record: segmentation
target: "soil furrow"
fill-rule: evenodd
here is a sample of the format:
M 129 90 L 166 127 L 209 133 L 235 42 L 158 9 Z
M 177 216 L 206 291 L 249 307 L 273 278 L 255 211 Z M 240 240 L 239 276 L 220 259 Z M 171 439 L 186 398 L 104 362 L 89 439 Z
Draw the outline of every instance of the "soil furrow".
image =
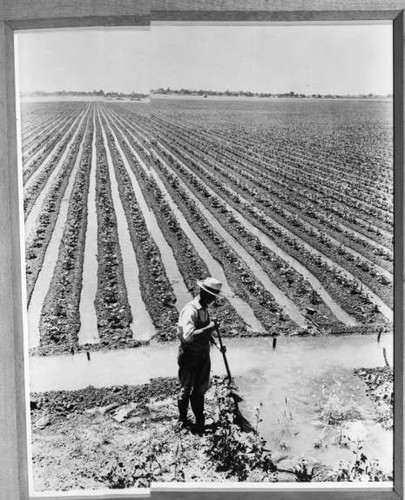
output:
M 315 212 L 316 214 L 319 210 L 323 210 L 323 206 L 319 204 L 319 195 L 323 196 L 321 191 L 315 195 L 308 194 L 303 187 L 306 183 L 306 178 L 300 181 L 301 185 L 299 191 L 296 186 L 298 180 L 293 176 L 289 176 L 285 171 L 284 164 L 277 167 L 277 176 L 273 167 L 269 169 L 269 165 L 262 162 L 257 164 L 261 166 L 254 175 L 256 179 L 258 174 L 261 179 L 268 178 L 270 186 L 275 183 L 281 186 L 278 190 L 271 189 L 272 193 L 277 197 L 281 195 L 283 190 L 289 190 L 294 195 L 294 199 L 306 196 L 306 204 L 315 202 L 318 203 Z M 247 156 L 250 146 L 246 146 L 240 156 L 236 155 L 234 151 L 230 152 L 232 156 L 228 159 L 233 165 L 237 164 L 241 168 L 241 172 L 245 171 L 255 170 L 251 163 L 255 163 L 251 155 Z M 357 220 L 351 211 L 347 212 L 344 210 L 335 210 L 330 207 L 334 214 L 339 218 L 343 216 L 352 220 Z M 381 228 L 374 228 L 373 232 L 383 233 L 385 238 L 392 239 L 392 231 L 385 231 Z M 370 224 L 369 212 L 366 220 L 358 220 L 357 222 L 368 229 Z M 318 183 L 312 183 L 312 188 L 319 192 L 321 188 Z M 284 196 L 284 202 L 291 200 L 291 196 Z M 219 155 L 226 155 L 222 147 L 219 151 Z M 191 150 L 195 151 L 195 144 L 193 140 Z M 175 142 L 181 138 L 184 140 L 183 136 L 177 136 Z M 341 199 L 341 195 L 335 202 L 339 204 Z M 295 168 L 301 176 L 301 171 Z M 282 180 L 283 178 L 288 179 L 288 182 Z M 206 143 L 202 147 L 207 149 Z M 307 208 L 304 204 L 303 209 Z M 173 127 L 169 129 L 171 131 Z
M 215 316 L 221 319 L 221 326 L 225 332 L 240 334 L 247 331 L 264 332 L 263 328 L 256 318 L 249 305 L 235 295 L 229 286 L 222 267 L 211 255 L 209 251 L 202 241 L 189 225 L 177 206 L 173 201 L 162 183 L 158 186 L 158 179 L 152 179 L 150 170 L 131 146 L 129 140 L 125 138 L 121 145 L 128 157 L 132 159 L 132 169 L 142 189 L 147 203 L 150 208 L 156 215 L 157 221 L 167 241 L 171 246 L 176 257 L 179 268 L 189 291 L 194 295 L 199 292 L 195 281 L 210 275 L 217 276 L 223 283 L 223 290 L 227 299 L 219 301 L 215 304 Z M 126 137 L 126 129 L 120 129 L 122 137 Z M 161 334 L 159 338 L 164 340 L 169 337 Z M 246 327 L 246 323 L 251 326 Z
M 131 246 L 133 260 L 137 263 L 139 287 L 142 299 L 153 323 L 158 332 L 163 331 L 171 332 L 175 330 L 178 314 L 174 305 L 176 300 L 165 270 L 158 247 L 149 233 L 141 208 L 134 192 L 130 176 L 122 159 L 111 131 L 107 129 L 103 131 L 105 141 L 108 146 L 108 151 L 111 155 L 111 160 L 117 179 L 117 184 L 116 188 L 122 203 L 123 220 L 127 221 L 129 233 L 127 245 Z M 143 328 L 142 322 L 137 328 Z M 125 277 L 132 277 L 128 272 Z
M 59 127 L 56 133 L 52 135 L 52 140 L 45 143 L 43 150 L 40 151 L 24 165 L 23 182 L 28 191 L 31 186 L 35 184 L 36 180 L 41 169 L 44 169 L 48 163 L 52 162 L 52 160 L 59 157 L 63 152 L 67 146 L 69 140 L 73 135 L 78 123 L 80 122 L 80 115 L 75 114 L 65 126 Z M 86 109 L 80 114 L 85 115 L 86 113 Z
M 95 108 L 93 105 L 92 128 L 91 159 L 89 167 L 90 171 L 89 176 L 89 188 L 87 200 L 87 219 L 86 230 L 83 243 L 83 270 L 82 289 L 80 295 L 80 305 L 79 309 L 80 319 L 80 329 L 78 333 L 78 342 L 80 345 L 87 344 L 96 344 L 100 342 L 100 337 L 98 331 L 98 325 L 96 312 L 94 303 L 96 298 L 97 290 L 97 230 L 96 189 L 96 170 L 97 168 L 96 157 Z
M 61 152 L 55 152 L 55 156 L 48 162 L 38 170 L 38 175 L 31 179 L 34 180 L 24 187 L 24 207 L 25 229 L 26 237 L 29 237 L 35 226 L 37 218 L 48 192 L 49 188 L 59 174 L 60 169 L 67 160 L 73 146 L 83 129 L 83 125 L 88 115 L 88 110 L 78 118 L 75 131 L 72 129 L 70 137 L 61 146 Z
M 350 313 L 362 321 L 367 317 L 365 309 L 369 310 L 370 317 L 374 322 L 379 315 L 378 310 L 373 311 L 368 296 L 361 291 L 353 281 L 341 276 L 334 267 L 330 269 L 328 265 L 310 252 L 306 252 L 306 267 L 311 266 L 311 270 L 315 275 L 319 275 L 321 280 L 327 287 L 332 296 L 336 297 L 336 302 L 343 304 L 343 308 L 348 311 L 353 311 Z M 295 252 L 296 241 L 292 240 L 286 249 L 290 253 L 296 253 L 300 261 L 303 257 L 303 252 L 304 248 L 300 244 L 297 248 L 298 252 Z M 350 298 L 340 290 L 341 284 L 350 288 L 350 294 L 358 297 L 355 305 L 352 296 Z M 272 234 L 272 238 L 277 237 L 279 246 L 285 246 L 285 238 L 280 238 L 280 231 L 276 229 L 275 234 Z M 328 280 L 325 281 L 325 276 L 322 274 L 326 271 L 334 273 L 334 281 Z M 253 214 L 251 222 L 257 224 L 257 215 Z
M 168 278 L 176 298 L 175 306 L 179 313 L 185 303 L 186 303 L 192 298 L 185 284 L 182 276 L 178 268 L 176 260 L 171 247 L 167 242 L 157 222 L 155 214 L 150 209 L 144 198 L 142 190 L 128 160 L 133 161 L 137 160 L 133 157 L 127 158 L 122 149 L 122 139 L 114 125 L 108 120 L 107 125 L 112 134 L 119 156 L 122 160 L 131 180 L 134 194 L 141 209 L 147 228 L 159 250 L 160 256 Z M 103 114 L 105 118 L 105 111 L 103 108 Z
M 313 284 L 319 292 L 319 282 L 317 279 Z M 228 228 L 232 227 L 232 222 L 228 220 L 226 223 L 225 223 Z M 283 257 L 285 258 L 286 253 L 283 253 L 282 256 Z M 353 324 L 353 321 L 351 320 L 350 319 L 349 323 Z M 337 304 L 335 303 L 331 304 L 334 306 L 337 306 Z M 345 317 L 346 321 L 348 320 L 347 316 L 346 318 Z M 306 271 L 306 274 L 308 274 L 308 271 Z M 325 291 L 324 293 L 326 293 Z
M 346 252 L 345 258 L 341 257 L 339 252 L 333 251 L 332 244 L 325 237 L 319 241 L 302 231 L 302 222 L 296 218 L 289 223 L 277 215 L 266 210 L 260 211 L 247 199 L 242 189 L 237 189 L 237 194 L 211 174 L 205 168 L 194 162 L 190 165 L 187 161 L 188 154 L 168 144 L 163 140 L 166 149 L 175 158 L 181 157 L 183 159 L 182 166 L 188 170 L 189 175 L 197 175 L 202 182 L 207 185 L 217 194 L 237 204 L 235 208 L 239 211 L 247 208 L 262 218 L 263 214 L 273 223 L 277 224 L 281 229 L 297 238 L 309 248 L 310 247 L 320 255 L 325 257 L 329 265 L 333 264 L 349 278 L 357 277 L 372 299 L 383 311 L 388 318 L 392 317 L 391 305 L 393 300 L 392 287 L 384 276 L 380 276 L 376 273 L 376 280 L 371 274 L 374 270 L 364 261 L 355 261 L 353 265 L 354 257 Z M 191 174 L 191 166 L 193 170 Z
M 41 236 L 49 240 L 46 245 L 41 242 L 40 253 L 36 260 L 37 267 L 33 270 L 36 275 L 36 279 L 28 283 L 28 319 L 29 345 L 30 349 L 39 347 L 39 353 L 46 353 L 48 349 L 47 343 L 48 339 L 42 336 L 42 312 L 59 257 L 60 247 L 68 215 L 69 204 L 77 172 L 79 167 L 84 145 L 84 134 L 76 138 L 74 157 L 70 161 L 69 168 L 61 172 L 60 181 L 66 186 L 59 191 L 55 185 L 55 196 L 56 200 L 52 200 L 52 193 L 50 193 L 50 201 L 52 208 L 48 206 L 53 211 L 51 220 L 48 212 L 42 212 L 43 223 L 49 224 L 43 235 L 38 235 L 39 240 Z M 42 229 L 39 225 L 37 232 Z M 58 340 L 54 340 L 56 345 Z M 33 249 L 35 253 L 35 244 Z M 26 257 L 29 258 L 29 252 Z
M 115 179 L 112 165 L 108 156 L 109 152 L 106 147 L 106 142 L 98 116 L 96 124 L 97 158 L 96 189 L 96 198 L 98 237 L 98 250 L 97 254 L 98 266 L 98 284 L 95 304 L 100 338 L 102 347 L 119 346 L 124 347 L 140 345 L 139 341 L 133 339 L 134 334 L 140 334 L 144 337 L 149 336 L 152 328 L 148 315 L 143 315 L 143 310 L 138 307 L 142 305 L 141 301 L 137 301 L 137 310 L 132 311 L 128 299 L 126 282 L 124 273 L 122 251 L 126 253 L 131 259 L 129 237 L 126 241 L 126 245 L 122 246 L 119 237 L 119 230 L 123 236 L 127 236 L 127 230 L 121 218 L 119 228 L 116 211 L 119 200 L 119 196 L 112 189 L 112 183 Z M 143 330 L 134 332 L 130 328 L 131 323 L 139 317 L 143 318 Z M 137 292 L 136 284 L 137 276 L 136 273 L 131 291 L 131 295 Z M 136 314 L 135 319 L 132 314 Z M 137 273 L 137 269 L 133 271 Z

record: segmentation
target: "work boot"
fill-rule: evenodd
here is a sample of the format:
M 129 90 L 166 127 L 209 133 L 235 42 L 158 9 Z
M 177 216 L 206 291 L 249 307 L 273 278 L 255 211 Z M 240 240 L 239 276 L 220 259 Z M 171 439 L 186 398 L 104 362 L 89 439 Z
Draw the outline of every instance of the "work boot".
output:
M 203 433 L 205 424 L 204 407 L 204 395 L 197 394 L 193 394 L 190 398 L 191 406 L 196 420 L 195 424 L 192 429 L 195 433 Z
M 178 401 L 179 417 L 178 421 L 179 423 L 181 428 L 191 427 L 192 423 L 191 421 L 188 417 L 188 406 L 189 402 L 187 399 L 183 400 L 184 399 L 179 399 Z

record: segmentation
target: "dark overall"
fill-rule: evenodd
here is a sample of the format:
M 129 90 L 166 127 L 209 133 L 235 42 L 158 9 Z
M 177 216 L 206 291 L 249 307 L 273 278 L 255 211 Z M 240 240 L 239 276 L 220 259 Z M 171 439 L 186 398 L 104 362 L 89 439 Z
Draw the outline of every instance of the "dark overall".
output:
M 186 422 L 189 400 L 196 419 L 196 427 L 203 427 L 205 422 L 204 413 L 204 395 L 208 388 L 211 365 L 210 358 L 210 343 L 208 338 L 198 338 L 198 334 L 191 342 L 181 342 L 178 353 L 179 379 L 181 386 L 178 397 L 178 403 L 180 416 L 180 420 Z M 197 329 L 203 328 L 209 324 L 210 321 L 207 313 L 208 321 L 201 322 L 199 314 L 195 327 Z

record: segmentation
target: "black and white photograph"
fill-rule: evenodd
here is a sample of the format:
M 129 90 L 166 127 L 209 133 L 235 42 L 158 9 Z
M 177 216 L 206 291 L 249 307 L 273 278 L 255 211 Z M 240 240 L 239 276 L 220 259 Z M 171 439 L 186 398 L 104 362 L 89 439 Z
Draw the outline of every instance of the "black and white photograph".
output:
M 18 36 L 22 166 L 24 215 L 30 398 L 32 486 L 34 491 L 92 490 L 114 488 L 148 488 L 150 483 L 148 459 L 149 453 L 148 387 L 150 375 L 149 341 L 156 333 L 170 328 L 175 322 L 174 294 L 164 264 L 163 236 L 158 240 L 155 235 L 159 228 L 146 203 L 147 178 L 143 172 L 146 167 L 136 138 L 127 124 L 124 112 L 135 104 L 140 113 L 149 113 L 148 29 L 29 31 Z
M 153 191 L 160 201 L 168 241 L 174 248 L 179 270 L 189 291 L 195 278 L 199 287 L 179 314 L 177 339 L 151 344 L 151 376 L 166 377 L 169 361 L 172 375 L 165 400 L 151 411 L 152 479 L 161 482 L 180 480 L 187 482 L 358 482 L 392 481 L 393 461 L 393 310 L 393 177 L 392 28 L 388 25 L 271 26 L 243 25 L 151 25 L 152 70 L 151 113 L 146 120 L 134 107 L 133 114 L 139 139 L 148 140 Z M 184 429 L 176 434 L 175 418 Z
M 150 27 L 32 30 L 15 34 L 21 200 L 24 233 L 25 337 L 29 472 L 31 493 L 126 491 L 136 495 L 147 494 L 154 484 L 202 485 L 335 483 L 392 485 L 394 474 L 394 383 L 393 288 L 394 196 L 393 23 L 255 23 L 151 23 Z

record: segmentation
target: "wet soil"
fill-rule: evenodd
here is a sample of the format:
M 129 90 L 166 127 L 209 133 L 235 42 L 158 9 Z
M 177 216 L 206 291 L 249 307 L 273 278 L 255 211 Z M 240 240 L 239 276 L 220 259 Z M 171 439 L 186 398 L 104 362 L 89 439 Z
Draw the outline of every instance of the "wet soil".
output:
M 393 368 L 388 366 L 383 367 L 371 368 L 362 368 L 355 371 L 357 375 L 363 379 L 367 386 L 367 393 L 374 402 L 376 406 L 377 416 L 377 421 L 385 428 L 389 430 L 393 430 L 393 406 L 394 402 L 393 381 Z
M 34 491 L 64 491 L 78 489 L 95 490 L 109 488 L 148 487 L 151 481 L 212 481 L 221 482 L 238 480 L 237 475 L 225 469 L 212 456 L 212 441 L 215 430 L 214 421 L 217 417 L 216 402 L 217 387 L 225 387 L 222 380 L 208 391 L 206 401 L 207 424 L 211 424 L 203 435 L 194 433 L 189 429 L 180 429 L 177 422 L 177 409 L 176 396 L 178 388 L 177 380 L 173 378 L 158 378 L 148 384 L 137 386 L 116 386 L 98 389 L 91 386 L 78 391 L 59 391 L 31 394 L 32 454 Z M 258 477 L 262 478 L 267 474 L 252 470 L 251 481 Z M 237 436 L 236 440 L 242 441 L 247 438 Z M 290 480 L 294 480 L 294 474 L 290 474 Z
M 241 431 L 240 410 L 223 378 L 214 377 L 206 398 L 206 431 L 199 435 L 188 428 L 180 428 L 177 421 L 177 401 L 178 381 L 174 378 L 153 378 L 150 384 L 114 386 L 107 388 L 88 387 L 73 391 L 55 391 L 31 394 L 30 406 L 31 410 L 33 481 L 35 491 L 62 491 L 82 489 L 90 490 L 149 487 L 152 481 L 167 482 L 185 482 L 287 481 L 334 481 L 340 472 L 308 460 L 286 461 L 282 452 L 271 452 L 259 434 Z M 365 380 L 370 398 L 375 401 L 377 419 L 387 428 L 392 428 L 393 376 L 391 367 L 356 369 L 357 375 Z M 239 455 L 245 457 L 239 463 L 235 458 Z

